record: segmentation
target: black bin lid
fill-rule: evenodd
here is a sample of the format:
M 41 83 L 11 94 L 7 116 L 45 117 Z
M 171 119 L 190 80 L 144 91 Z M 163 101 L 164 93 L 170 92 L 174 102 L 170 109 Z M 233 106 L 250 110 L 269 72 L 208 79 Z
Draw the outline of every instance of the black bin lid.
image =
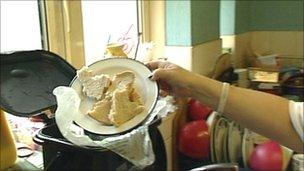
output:
M 56 108 L 56 100 L 52 92 L 54 88 L 61 85 L 68 86 L 71 81 L 76 75 L 76 69 L 59 56 L 48 51 L 40 50 L 33 51 L 21 51 L 10 53 L 0 55 L 1 63 L 1 81 L 0 85 L 1 89 L 1 109 L 11 114 L 27 117 L 37 114 L 45 110 Z

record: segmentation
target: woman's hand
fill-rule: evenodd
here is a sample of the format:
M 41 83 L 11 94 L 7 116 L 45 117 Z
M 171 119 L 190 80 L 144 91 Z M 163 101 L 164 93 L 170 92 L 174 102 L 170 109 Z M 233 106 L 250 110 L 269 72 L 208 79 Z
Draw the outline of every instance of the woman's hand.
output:
M 148 67 L 153 70 L 153 75 L 150 80 L 158 81 L 159 85 L 160 85 L 161 89 L 169 93 L 169 94 L 173 94 L 180 97 L 191 97 L 192 95 L 192 90 L 188 87 L 191 83 L 192 79 L 194 79 L 194 74 L 176 65 L 169 62 L 163 61 L 158 61 L 154 62 L 151 62 L 147 64 Z

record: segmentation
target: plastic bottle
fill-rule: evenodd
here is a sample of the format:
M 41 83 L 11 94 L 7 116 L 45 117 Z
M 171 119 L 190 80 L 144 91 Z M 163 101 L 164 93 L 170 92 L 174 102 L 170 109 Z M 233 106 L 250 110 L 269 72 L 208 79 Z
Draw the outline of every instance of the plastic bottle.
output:
M 13 165 L 16 161 L 17 157 L 17 154 L 15 142 L 10 128 L 5 116 L 4 112 L 1 109 L 0 112 L 1 117 L 0 124 L 1 131 L 0 138 L 0 144 L 1 148 L 0 153 L 0 170 L 4 170 L 8 168 Z

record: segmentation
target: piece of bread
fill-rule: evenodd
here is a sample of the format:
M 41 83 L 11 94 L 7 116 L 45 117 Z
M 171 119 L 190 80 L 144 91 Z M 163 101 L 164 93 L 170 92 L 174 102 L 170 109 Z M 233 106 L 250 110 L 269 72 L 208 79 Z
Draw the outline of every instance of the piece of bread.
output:
M 108 75 L 104 74 L 97 75 L 93 75 L 92 71 L 90 71 L 87 67 L 83 67 L 83 68 L 78 71 L 77 70 L 77 75 L 83 87 L 82 92 L 89 97 L 94 98 L 97 100 L 101 100 L 104 96 L 104 94 L 106 90 L 110 85 L 110 79 Z
M 117 74 L 113 77 L 111 86 L 109 88 L 107 92 L 107 97 L 111 97 L 112 99 L 112 107 L 110 112 L 109 117 L 111 121 L 114 125 L 118 126 L 133 118 L 136 115 L 140 113 L 145 109 L 142 103 L 140 96 L 134 87 L 135 75 L 132 71 L 124 71 L 122 72 Z
M 92 71 L 88 69 L 88 68 L 87 66 L 83 66 L 80 70 L 77 70 L 77 76 L 79 79 L 81 83 L 83 83 L 90 79 L 90 78 L 94 76 Z
M 110 121 L 116 126 L 119 126 L 127 121 L 131 119 L 136 115 L 142 112 L 145 108 L 143 105 L 139 105 L 138 102 L 132 102 L 129 97 L 130 95 L 130 91 L 126 88 L 121 90 L 119 89 L 115 90 L 113 94 L 112 101 L 113 102 L 112 105 L 109 116 Z
M 142 100 L 139 94 L 134 87 L 133 87 L 130 94 L 129 93 L 129 97 L 130 101 L 135 102 L 139 105 L 143 105 Z
M 113 93 L 113 92 L 118 89 L 120 89 L 121 90 L 127 88 L 125 89 L 131 90 L 132 87 L 135 79 L 135 76 L 133 72 L 129 71 L 123 71 L 123 72 L 116 74 L 113 78 L 111 82 L 111 84 L 108 89 L 107 92 L 111 97 Z
M 109 113 L 110 113 L 111 107 L 112 102 L 108 99 L 104 99 L 94 104 L 93 109 L 88 112 L 89 116 L 90 116 L 98 121 L 103 123 L 107 125 L 112 125 L 112 123 L 108 117 Z

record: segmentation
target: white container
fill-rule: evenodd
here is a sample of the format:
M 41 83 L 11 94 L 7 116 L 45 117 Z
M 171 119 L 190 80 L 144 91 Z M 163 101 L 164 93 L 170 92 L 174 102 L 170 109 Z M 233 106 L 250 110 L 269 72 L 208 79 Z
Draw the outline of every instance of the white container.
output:
M 237 83 L 239 87 L 248 88 L 250 86 L 250 82 L 248 78 L 248 69 L 246 68 L 239 68 L 241 69 L 236 69 L 235 68 L 234 73 L 238 74 L 238 83 Z

